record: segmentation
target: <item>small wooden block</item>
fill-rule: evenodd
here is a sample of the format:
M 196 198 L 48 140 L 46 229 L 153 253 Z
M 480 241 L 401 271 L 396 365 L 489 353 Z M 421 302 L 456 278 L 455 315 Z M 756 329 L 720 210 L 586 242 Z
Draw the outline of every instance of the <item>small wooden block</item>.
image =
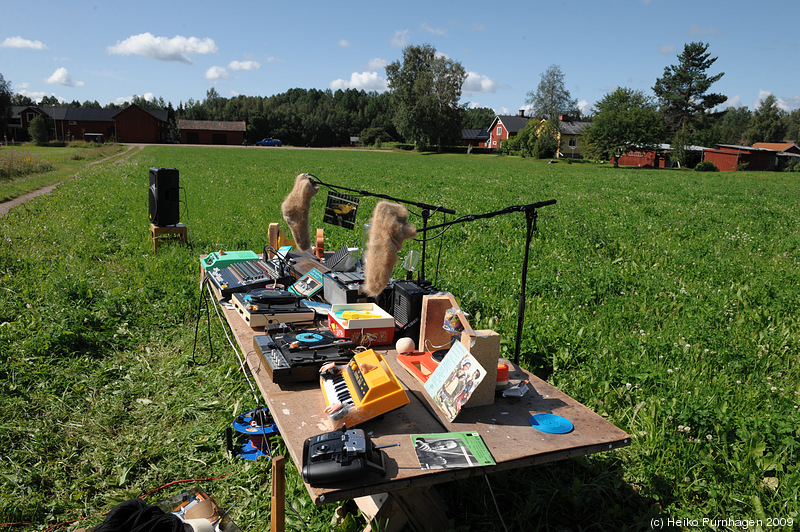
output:
M 494 404 L 495 391 L 500 347 L 500 335 L 492 330 L 476 330 L 474 336 L 462 333 L 461 342 L 484 369 L 486 374 L 467 402 L 464 406 L 470 407 Z

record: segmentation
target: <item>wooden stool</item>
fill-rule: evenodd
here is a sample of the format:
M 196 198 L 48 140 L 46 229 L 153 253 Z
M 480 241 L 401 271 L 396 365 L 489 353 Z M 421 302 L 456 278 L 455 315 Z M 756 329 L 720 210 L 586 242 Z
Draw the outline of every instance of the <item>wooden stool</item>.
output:
M 151 223 L 150 226 L 150 233 L 154 248 L 154 252 L 156 252 L 161 243 L 167 240 L 178 240 L 184 244 L 188 243 L 188 233 L 187 228 L 184 224 L 180 223 L 170 226 L 157 226 Z

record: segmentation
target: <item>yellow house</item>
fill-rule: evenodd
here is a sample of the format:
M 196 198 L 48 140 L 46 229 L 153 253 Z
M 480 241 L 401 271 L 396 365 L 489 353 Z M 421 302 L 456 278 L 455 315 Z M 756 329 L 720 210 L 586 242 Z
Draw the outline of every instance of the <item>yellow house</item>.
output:
M 557 135 L 558 145 L 558 150 L 555 157 L 562 158 L 583 158 L 583 151 L 584 147 L 581 137 L 585 129 L 592 124 L 591 122 L 581 121 L 572 119 L 563 115 L 559 115 L 559 131 Z M 547 120 L 541 120 L 540 130 L 546 121 Z

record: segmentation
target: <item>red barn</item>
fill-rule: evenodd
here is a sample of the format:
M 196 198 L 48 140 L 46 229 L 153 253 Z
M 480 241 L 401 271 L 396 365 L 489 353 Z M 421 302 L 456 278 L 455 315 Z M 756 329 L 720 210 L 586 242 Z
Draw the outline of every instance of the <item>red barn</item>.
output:
M 135 105 L 131 105 L 116 113 L 113 118 L 116 124 L 116 137 L 119 142 L 140 143 L 164 143 L 169 136 L 168 115 L 168 110 L 147 110 Z
M 178 127 L 180 131 L 182 144 L 242 145 L 245 140 L 246 126 L 246 122 L 217 121 L 178 120 Z
M 720 171 L 735 171 L 739 169 L 754 171 L 774 171 L 777 167 L 777 152 L 773 150 L 750 146 L 728 145 L 717 145 L 717 149 L 704 149 L 704 160 L 712 161 Z

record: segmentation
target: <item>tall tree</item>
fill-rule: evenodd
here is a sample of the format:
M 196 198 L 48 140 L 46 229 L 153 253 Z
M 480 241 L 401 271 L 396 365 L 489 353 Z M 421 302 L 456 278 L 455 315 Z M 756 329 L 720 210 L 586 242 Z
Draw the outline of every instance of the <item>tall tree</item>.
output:
M 443 143 L 458 138 L 461 124 L 461 107 L 459 103 L 462 87 L 466 77 L 466 71 L 460 63 L 438 54 L 432 45 L 426 44 L 420 46 L 408 45 L 403 51 L 403 60 L 393 62 L 386 67 L 388 86 L 391 91 L 394 104 L 394 122 L 399 133 L 406 139 L 421 145 L 437 145 L 440 151 Z
M 0 75 L 0 133 L 4 134 L 7 133 L 7 128 L 11 118 L 12 94 L 10 86 L 10 82 L 6 81 L 1 72 Z
M 761 102 L 758 109 L 754 112 L 748 128 L 745 134 L 746 138 L 752 143 L 759 142 L 778 142 L 783 140 L 786 130 L 783 118 L 784 113 L 777 105 L 777 101 L 774 95 L 770 94 Z
M 800 144 L 800 109 L 796 109 L 784 118 L 784 122 L 787 131 L 786 136 L 787 139 L 792 141 L 797 144 Z
M 528 92 L 526 102 L 532 106 L 532 117 L 542 119 L 558 119 L 559 115 L 575 115 L 579 113 L 577 106 L 577 99 L 573 99 L 570 93 L 565 86 L 564 75 L 558 65 L 553 64 L 542 74 L 537 90 Z
M 706 113 L 728 99 L 725 95 L 709 92 L 711 86 L 725 74 L 709 75 L 707 72 L 717 59 L 707 52 L 709 45 L 705 43 L 693 42 L 684 46 L 684 50 L 678 57 L 678 64 L 666 67 L 663 76 L 657 79 L 652 89 L 661 104 L 668 130 L 671 134 L 680 129 L 686 135 L 699 115 Z
M 614 167 L 618 167 L 619 156 L 632 150 L 648 151 L 655 149 L 663 136 L 662 123 L 655 103 L 642 92 L 627 88 L 619 88 L 608 94 L 595 104 L 595 112 L 592 125 L 584 131 L 584 138 L 598 156 L 605 158 L 613 157 Z
M 478 108 L 470 108 L 466 109 L 463 118 L 462 127 L 468 129 L 488 129 L 496 115 L 493 109 L 484 107 Z
M 749 125 L 752 118 L 752 113 L 749 108 L 744 106 L 736 108 L 731 108 L 727 109 L 719 122 L 720 134 L 720 141 L 724 144 L 743 144 L 746 140 L 745 133 Z

